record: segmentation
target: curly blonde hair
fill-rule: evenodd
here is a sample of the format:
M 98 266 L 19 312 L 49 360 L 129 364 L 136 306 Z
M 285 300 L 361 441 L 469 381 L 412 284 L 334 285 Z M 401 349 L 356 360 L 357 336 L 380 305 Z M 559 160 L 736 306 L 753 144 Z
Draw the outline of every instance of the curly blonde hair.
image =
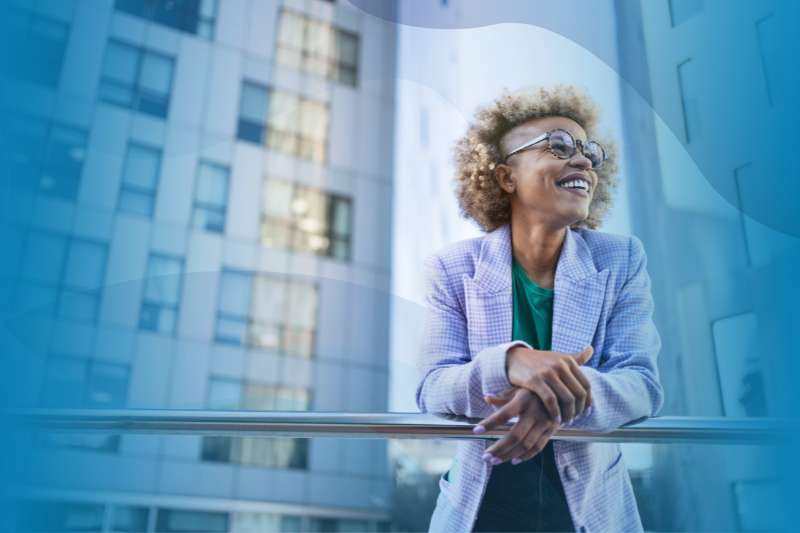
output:
M 607 159 L 603 169 L 596 171 L 598 180 L 586 219 L 575 223 L 570 227 L 585 227 L 595 229 L 601 226 L 603 218 L 613 206 L 612 194 L 617 188 L 618 180 L 617 145 L 609 136 L 601 136 L 597 129 L 602 111 L 583 87 L 558 85 L 547 87 L 528 87 L 512 93 L 505 89 L 501 96 L 488 105 L 477 107 L 476 121 L 467 128 L 466 135 L 457 142 L 454 152 L 455 176 L 455 190 L 462 216 L 475 221 L 486 232 L 490 232 L 511 221 L 511 209 L 509 197 L 502 189 L 494 177 L 494 169 L 501 161 L 500 141 L 507 132 L 519 125 L 534 119 L 549 116 L 562 116 L 573 120 L 586 130 L 588 138 L 598 141 L 607 153 Z

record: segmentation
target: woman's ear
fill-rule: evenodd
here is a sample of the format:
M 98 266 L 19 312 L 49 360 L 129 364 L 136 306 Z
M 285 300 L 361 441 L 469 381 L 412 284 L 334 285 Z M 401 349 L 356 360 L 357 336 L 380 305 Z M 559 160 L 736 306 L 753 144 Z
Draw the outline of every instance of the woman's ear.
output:
M 500 164 L 495 167 L 494 172 L 493 170 L 495 179 L 503 190 L 509 193 L 514 191 L 515 185 L 511 176 L 511 168 L 504 164 Z

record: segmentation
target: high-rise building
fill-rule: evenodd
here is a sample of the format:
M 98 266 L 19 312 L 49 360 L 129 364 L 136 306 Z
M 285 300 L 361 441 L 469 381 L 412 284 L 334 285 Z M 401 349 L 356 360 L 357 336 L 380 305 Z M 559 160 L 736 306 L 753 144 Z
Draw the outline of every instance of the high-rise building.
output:
M 347 2 L 316 0 L 46 0 L 4 6 L 1 26 L 12 48 L 4 61 L 2 133 L 10 171 L 2 193 L 10 224 L 4 235 L 3 316 L 16 347 L 4 364 L 20 383 L 12 404 L 27 407 L 376 411 L 387 410 L 388 349 L 394 113 L 395 25 L 360 11 Z M 16 469 L 16 528 L 55 531 L 376 531 L 390 521 L 386 442 L 237 437 L 48 435 L 29 437 Z
M 795 20 L 794 2 L 736 3 L 695 0 L 671 0 L 659 2 L 617 2 L 617 23 L 622 94 L 633 231 L 645 244 L 655 303 L 654 320 L 664 342 L 658 361 L 666 400 L 661 415 L 705 417 L 793 417 L 783 397 L 792 387 L 789 378 L 797 369 L 790 350 L 798 293 L 780 281 L 794 276 L 798 254 L 797 230 L 775 220 L 794 216 L 784 197 L 764 186 L 775 167 L 786 163 L 769 150 L 750 149 L 752 136 L 763 130 L 778 138 L 791 133 L 791 106 L 786 97 L 791 66 L 780 50 L 793 30 L 785 21 Z M 660 531 L 777 531 L 788 526 L 785 503 L 798 467 L 793 455 L 766 446 L 654 445 L 650 513 L 653 529 Z

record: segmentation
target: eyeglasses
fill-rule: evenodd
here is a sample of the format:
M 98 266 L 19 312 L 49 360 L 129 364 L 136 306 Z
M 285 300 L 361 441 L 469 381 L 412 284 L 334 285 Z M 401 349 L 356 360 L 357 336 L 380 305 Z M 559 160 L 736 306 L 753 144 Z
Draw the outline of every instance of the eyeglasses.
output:
M 504 163 L 510 156 L 515 154 L 530 146 L 547 139 L 551 150 L 560 159 L 570 159 L 575 153 L 577 145 L 580 144 L 582 155 L 590 160 L 593 170 L 599 170 L 603 167 L 607 157 L 602 147 L 594 141 L 576 141 L 572 135 L 567 131 L 560 129 L 556 129 L 545 133 L 508 153 L 503 160 Z

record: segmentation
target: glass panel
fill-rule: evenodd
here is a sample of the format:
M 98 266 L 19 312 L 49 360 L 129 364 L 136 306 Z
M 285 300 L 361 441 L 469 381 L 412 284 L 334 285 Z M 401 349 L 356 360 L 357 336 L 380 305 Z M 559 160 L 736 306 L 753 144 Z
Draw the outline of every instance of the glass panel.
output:
M 240 106 L 240 117 L 256 124 L 261 124 L 265 122 L 267 109 L 267 98 L 268 92 L 266 88 L 250 83 L 244 82 L 242 86 L 242 94 Z
M 223 313 L 233 315 L 244 317 L 247 315 L 250 287 L 250 274 L 245 272 L 223 271 L 221 281 L 219 295 L 218 310 Z
M 116 0 L 115 8 L 135 15 L 143 17 L 147 15 L 148 0 Z
M 236 410 L 240 409 L 242 402 L 242 390 L 243 386 L 241 380 L 228 379 L 224 378 L 211 378 L 209 382 L 209 387 L 207 395 L 208 401 L 207 400 L 208 409 L 217 410 Z
M 134 85 L 136 81 L 140 58 L 140 52 L 136 48 L 113 41 L 108 44 L 103 76 L 125 84 Z
M 225 213 L 215 209 L 209 209 L 201 207 L 195 207 L 192 218 L 192 227 L 199 228 L 208 231 L 221 233 L 224 231 Z
M 160 0 L 155 3 L 155 9 L 153 13 L 153 20 L 157 22 L 171 27 L 181 29 L 181 9 L 175 6 L 176 3 L 179 4 L 179 2 L 167 1 Z
M 272 91 L 269 103 L 268 121 L 268 128 L 285 133 L 293 133 L 296 131 L 298 108 L 300 101 L 299 96 L 281 91 Z
M 44 434 L 42 443 L 47 446 L 69 447 L 89 449 L 94 451 L 111 452 L 115 453 L 119 451 L 120 436 L 116 435 L 86 434 Z
M 182 261 L 178 259 L 155 255 L 151 255 L 148 265 L 145 293 L 145 299 L 149 302 L 177 305 L 179 297 L 181 283 Z
M 332 207 L 332 231 L 335 236 L 343 238 L 349 238 L 351 225 L 350 221 L 351 209 L 351 204 L 349 200 L 335 197 L 331 199 Z
M 208 436 L 203 438 L 201 454 L 201 460 L 206 461 L 219 462 L 226 463 L 231 462 L 234 439 L 230 437 L 220 437 Z
M 198 176 L 197 185 L 195 193 L 195 200 L 213 206 L 217 206 L 224 209 L 227 197 L 227 190 L 229 173 L 227 168 L 209 163 L 201 162 L 198 168 Z
M 107 246 L 82 240 L 73 240 L 68 253 L 63 284 L 71 288 L 82 289 L 96 289 L 102 287 L 107 253 Z
M 278 43 L 295 49 L 302 49 L 304 40 L 305 19 L 301 16 L 284 10 L 281 15 L 278 32 Z
M 124 408 L 126 401 L 129 376 L 129 369 L 127 365 L 108 364 L 94 361 L 90 369 L 89 380 L 85 402 L 85 406 L 91 408 Z
M 101 84 L 100 91 L 100 99 L 104 101 L 127 107 L 132 106 L 134 93 L 131 88 L 121 86 L 117 83 L 110 83 L 105 81 Z
M 327 106 L 313 101 L 307 101 L 302 104 L 301 119 L 299 129 L 302 136 L 315 140 L 326 140 L 327 136 L 329 114 Z
M 358 64 L 358 38 L 356 35 L 340 31 L 337 33 L 337 39 L 338 59 L 340 63 L 354 67 Z
M 223 533 L 228 531 L 228 513 L 216 513 L 192 511 L 168 510 L 158 509 L 156 531 L 168 533 Z
M 200 5 L 198 11 L 201 15 L 208 18 L 212 18 L 215 16 L 217 0 L 200 0 Z
M 151 195 L 127 190 L 123 190 L 120 194 L 119 210 L 141 215 L 147 217 L 151 217 L 153 212 L 154 200 Z
M 293 241 L 293 232 L 290 222 L 273 219 L 265 216 L 261 228 L 261 244 L 265 246 L 290 247 Z
M 149 514 L 149 509 L 144 507 L 137 507 L 118 505 L 114 505 L 113 518 L 111 525 L 111 532 L 146 532 Z
M 250 323 L 248 326 L 247 343 L 253 346 L 276 349 L 281 346 L 281 329 L 278 325 L 257 323 Z
M 143 60 L 141 73 L 139 79 L 139 85 L 144 89 L 162 95 L 168 95 L 170 91 L 172 79 L 174 61 L 167 57 L 151 53 L 145 53 Z
M 82 406 L 82 402 L 88 362 L 83 360 L 59 357 L 50 357 L 47 363 L 43 388 L 42 407 L 77 408 Z
M 124 171 L 123 172 L 123 183 L 134 186 L 145 191 L 155 191 L 160 169 L 161 153 L 159 150 L 134 144 L 130 144 L 128 147 Z
M 251 298 L 251 318 L 256 321 L 266 323 L 278 324 L 283 322 L 286 306 L 286 282 L 282 279 L 260 275 L 253 275 L 253 290 Z
M 150 304 L 143 304 L 140 321 L 140 328 L 166 333 L 174 333 L 177 319 L 177 312 L 173 309 Z
M 239 533 L 279 533 L 285 531 L 282 527 L 282 516 L 274 514 L 247 512 L 232 513 L 232 524 L 231 531 Z
M 304 328 L 313 328 L 316 322 L 317 300 L 317 291 L 314 285 L 292 281 L 288 283 L 288 312 L 285 320 L 288 325 Z
M 28 238 L 27 246 L 22 268 L 22 276 L 27 279 L 56 285 L 60 280 L 66 254 L 67 246 L 66 238 L 50 234 L 31 232 Z
M 54 302 L 58 296 L 58 292 L 56 288 L 26 283 L 20 283 L 16 290 L 15 305 L 14 309 L 18 313 L 33 310 L 38 313 L 45 314 L 52 314 L 55 306 Z
M 264 129 L 261 123 L 256 124 L 245 120 L 240 120 L 238 124 L 237 133 L 237 137 L 244 140 L 260 144 L 263 142 L 263 137 Z
M 282 345 L 287 353 L 300 357 L 308 358 L 312 356 L 314 336 L 313 335 L 313 330 L 300 329 L 296 328 L 286 327 L 283 331 Z
M 217 322 L 215 337 L 216 341 L 239 345 L 245 342 L 246 321 L 242 318 L 236 318 L 219 315 Z
M 144 93 L 138 93 L 135 108 L 142 112 L 165 118 L 168 113 L 168 100 L 167 96 L 161 96 Z
M 274 179 L 265 180 L 262 194 L 263 198 L 263 212 L 268 215 L 286 219 L 290 218 L 294 206 L 293 199 L 295 186 L 290 182 Z
M 792 63 L 786 61 L 786 51 L 782 38 L 784 34 L 780 31 L 778 18 L 773 15 L 763 19 L 756 24 L 757 33 L 766 80 L 770 106 L 775 105 L 786 100 L 787 79 L 785 65 Z

